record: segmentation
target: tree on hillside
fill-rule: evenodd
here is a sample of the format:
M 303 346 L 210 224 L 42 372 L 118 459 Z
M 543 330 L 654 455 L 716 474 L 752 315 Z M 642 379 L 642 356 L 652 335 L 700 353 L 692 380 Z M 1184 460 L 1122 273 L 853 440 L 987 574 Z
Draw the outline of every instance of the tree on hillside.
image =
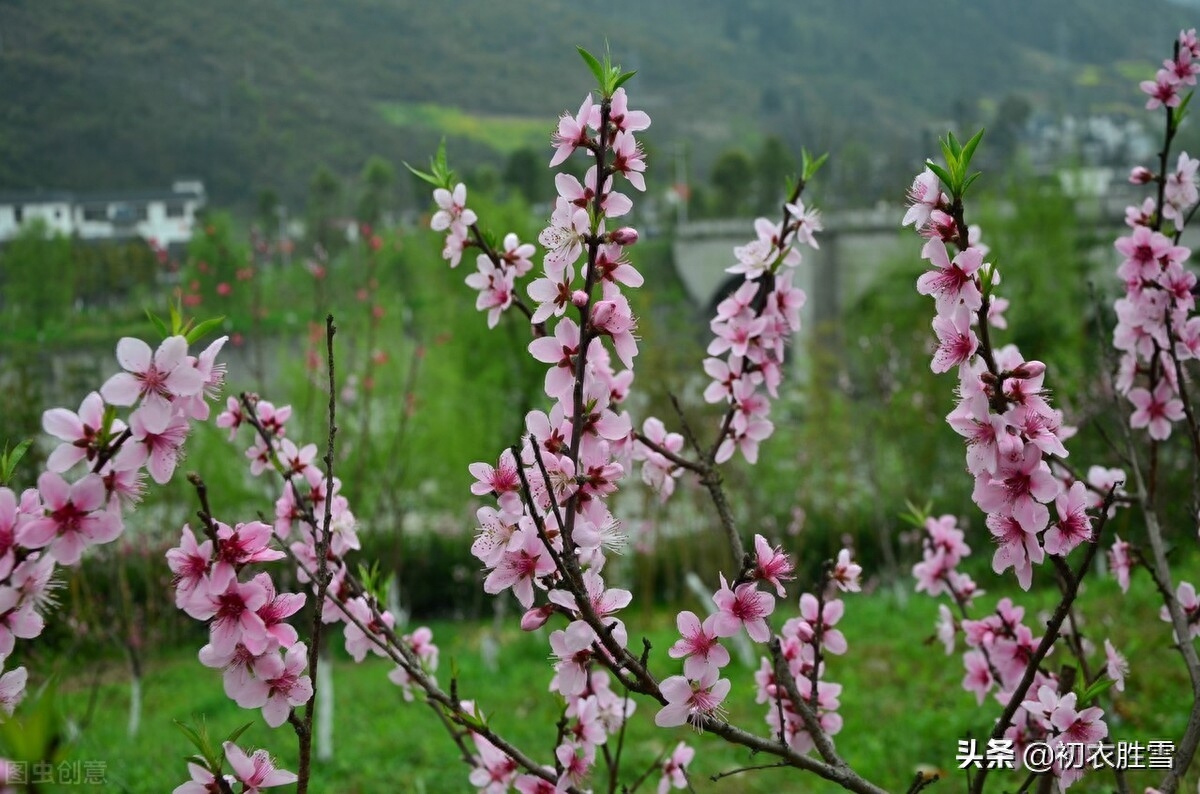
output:
M 523 147 L 514 151 L 508 158 L 502 179 L 504 185 L 522 195 L 528 203 L 532 204 L 547 200 L 547 189 L 544 177 L 545 165 L 545 157 L 539 152 L 530 147 Z
M 24 226 L 16 237 L 6 245 L 0 258 L 0 296 L 7 327 L 11 330 L 23 327 L 33 327 L 40 331 L 49 325 L 64 319 L 75 300 L 75 268 L 69 239 L 53 231 L 40 219 L 35 219 Z
M 395 181 L 395 170 L 390 162 L 374 154 L 366 163 L 361 174 L 362 190 L 357 209 L 356 216 L 359 221 L 373 226 L 378 225 L 382 217 L 393 208 L 393 188 Z
M 755 159 L 754 165 L 757 197 L 755 212 L 759 214 L 768 214 L 778 209 L 785 195 L 786 187 L 785 180 L 796 174 L 796 161 L 781 138 L 775 135 L 766 137 Z
M 749 210 L 748 201 L 752 193 L 754 170 L 754 165 L 748 155 L 738 149 L 731 149 L 722 153 L 714 163 L 710 178 L 711 183 L 717 194 L 716 207 L 718 213 L 729 216 L 739 215 Z
M 341 182 L 327 166 L 322 165 L 315 172 L 310 184 L 307 210 L 310 241 L 322 246 L 326 251 L 330 251 L 337 237 L 332 221 L 338 216 L 341 194 Z

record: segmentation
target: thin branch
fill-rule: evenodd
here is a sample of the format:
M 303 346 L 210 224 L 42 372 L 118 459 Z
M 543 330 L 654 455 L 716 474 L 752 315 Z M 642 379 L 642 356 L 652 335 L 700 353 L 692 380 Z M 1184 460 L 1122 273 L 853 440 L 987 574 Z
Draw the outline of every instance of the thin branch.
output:
M 698 438 L 692 429 L 683 410 L 682 406 L 675 393 L 669 393 L 668 395 L 674 409 L 679 420 L 683 436 L 688 442 L 699 457 L 703 459 L 704 455 L 700 444 Z
M 336 394 L 334 340 L 336 330 L 333 315 L 329 314 L 326 319 L 327 362 L 329 395 L 328 404 L 328 434 L 326 454 L 324 458 L 326 488 L 323 523 L 319 528 L 314 527 L 314 545 L 317 559 L 316 584 L 316 601 L 313 611 L 308 652 L 308 664 L 312 694 L 306 707 L 302 724 L 296 728 L 299 744 L 299 758 L 297 794 L 307 794 L 311 768 L 312 725 L 317 701 L 319 650 L 323 625 L 322 616 L 326 593 L 331 577 L 328 565 L 328 551 L 330 543 L 334 481 L 335 439 L 337 431 L 336 418 Z
M 714 774 L 709 777 L 712 782 L 716 782 L 724 778 L 730 777 L 747 772 L 761 770 L 785 767 L 790 766 L 785 762 L 776 762 L 776 763 L 757 765 L 738 768 Z
M 215 548 L 218 544 L 217 528 L 209 503 L 206 485 L 197 472 L 188 472 L 187 479 L 195 489 L 201 506 L 197 514 L 203 526 L 205 534 L 213 543 Z
M 132 433 L 131 429 L 127 427 L 114 442 L 110 444 L 98 454 L 97 458 L 92 468 L 92 473 L 99 473 L 103 468 L 119 451 L 127 440 L 131 437 Z
M 704 464 L 696 462 L 682 456 L 651 440 L 635 429 L 632 433 L 634 440 L 680 467 L 697 473 L 704 476 L 708 470 Z
M 915 776 L 913 782 L 908 789 L 906 794 L 917 794 L 921 791 L 937 782 L 941 777 L 937 774 L 926 774 L 922 772 L 918 772 Z
M 1099 524 L 1075 573 L 1071 575 L 1063 596 L 1047 625 L 1045 634 L 1027 664 L 1021 681 L 1013 691 L 999 719 L 993 729 L 990 738 L 994 740 L 1002 739 L 1038 673 L 1038 669 L 1053 645 L 1076 597 L 1083 579 L 1089 570 L 1100 545 L 1100 539 L 1107 521 L 1116 484 L 1109 491 L 1099 508 Z M 970 789 L 971 794 L 981 794 L 989 770 L 985 767 L 974 777 Z
M 543 480 L 554 516 L 560 531 L 564 530 L 565 522 L 556 498 L 551 487 L 549 475 L 541 453 L 540 445 L 536 438 L 531 438 L 530 443 L 536 463 Z M 524 470 L 524 466 L 520 465 L 521 451 L 518 444 L 514 444 L 511 448 L 515 461 L 518 461 L 517 469 L 523 487 L 528 495 L 527 504 L 530 510 L 531 515 L 537 515 L 536 507 L 533 502 L 533 497 Z M 548 538 L 542 538 L 547 544 L 552 556 L 556 553 L 553 546 L 549 544 Z M 560 560 L 556 560 L 565 577 L 567 572 L 563 567 Z M 564 538 L 564 549 L 567 549 Z
M 623 794 L 634 794 L 641 785 L 655 770 L 660 769 L 667 751 L 663 750 L 658 756 L 634 782 L 629 786 L 623 786 L 622 789 Z
M 1149 500 L 1145 481 L 1136 460 L 1131 468 L 1139 500 L 1142 504 L 1146 530 L 1152 553 L 1152 564 L 1149 568 L 1158 587 L 1162 590 L 1176 640 L 1176 645 L 1183 659 L 1191 682 L 1193 701 L 1187 725 L 1181 740 L 1177 745 L 1171 769 L 1167 771 L 1158 788 L 1165 794 L 1172 794 L 1176 791 L 1200 744 L 1200 661 L 1194 643 L 1188 640 L 1189 630 L 1187 618 L 1175 596 L 1159 519 Z

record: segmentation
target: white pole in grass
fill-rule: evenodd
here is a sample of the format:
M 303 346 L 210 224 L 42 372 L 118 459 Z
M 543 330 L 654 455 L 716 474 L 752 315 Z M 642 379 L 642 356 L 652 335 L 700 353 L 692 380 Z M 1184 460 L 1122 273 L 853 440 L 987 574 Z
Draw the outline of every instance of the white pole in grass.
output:
M 127 733 L 130 738 L 135 738 L 139 731 L 142 707 L 141 664 L 137 649 L 131 640 L 125 643 L 131 674 L 130 685 L 130 700 Z
M 142 695 L 141 680 L 139 676 L 135 676 L 131 678 L 130 687 L 130 697 L 129 716 L 127 732 L 130 738 L 135 738 L 139 731 L 142 706 Z
M 330 654 L 322 650 L 317 672 L 318 685 L 316 709 L 317 727 L 316 735 L 317 757 L 318 762 L 330 762 L 334 757 L 333 742 L 334 691 L 332 669 L 333 660 Z

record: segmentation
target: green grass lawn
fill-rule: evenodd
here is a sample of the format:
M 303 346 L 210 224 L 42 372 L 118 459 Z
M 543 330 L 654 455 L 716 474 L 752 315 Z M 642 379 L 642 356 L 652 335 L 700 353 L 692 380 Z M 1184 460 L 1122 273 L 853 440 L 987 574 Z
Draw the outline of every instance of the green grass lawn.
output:
M 957 739 L 985 736 L 995 709 L 980 710 L 960 685 L 963 673 L 959 655 L 945 656 L 939 644 L 922 641 L 932 636 L 937 602 L 919 595 L 902 603 L 889 593 L 849 597 L 842 627 L 850 645 L 847 656 L 829 658 L 826 678 L 844 684 L 841 712 L 846 724 L 836 743 L 841 752 L 863 775 L 892 791 L 905 791 L 918 765 L 938 767 L 952 774 L 930 791 L 963 791 L 966 778 L 954 770 Z M 190 748 L 171 720 L 197 721 L 203 715 L 214 735 L 225 735 L 247 720 L 255 723 L 243 738 L 242 746 L 267 747 L 290 769 L 296 769 L 296 739 L 287 724 L 272 732 L 257 713 L 242 712 L 223 694 L 219 672 L 200 667 L 192 651 L 179 649 L 153 658 L 144 677 L 144 719 L 137 739 L 126 738 L 128 688 L 120 668 L 98 672 L 80 663 L 65 679 L 60 698 L 67 711 L 79 717 L 94 697 L 94 716 L 71 756 L 106 762 L 108 790 L 164 793 L 187 778 L 183 758 Z M 335 668 L 336 712 L 335 761 L 315 767 L 315 792 L 468 792 L 467 772 L 435 716 L 422 703 L 404 703 L 399 689 L 387 681 L 388 664 L 373 658 L 360 665 L 340 656 Z M 1104 702 L 1113 740 L 1177 739 L 1182 732 L 1189 704 L 1186 674 L 1157 615 L 1158 601 L 1144 576 L 1125 597 L 1108 580 L 1092 582 L 1081 597 L 1081 613 L 1092 616 L 1083 631 L 1099 647 L 1107 636 L 1128 655 L 1132 669 L 1126 694 Z M 452 668 L 459 672 L 461 697 L 475 699 L 497 729 L 538 758 L 551 759 L 558 705 L 545 688 L 550 676 L 546 637 L 506 630 L 498 638 L 503 647 L 499 669 L 485 670 L 480 650 L 492 624 L 443 622 L 432 624 L 443 655 L 439 679 L 448 687 Z M 625 745 L 625 780 L 631 781 L 662 752 L 684 739 L 699 749 L 691 771 L 696 792 L 832 791 L 832 785 L 788 770 L 759 770 L 712 783 L 708 777 L 721 771 L 767 761 L 685 728 L 661 731 L 652 724 L 653 706 L 641 701 Z M 660 677 L 676 673 L 680 665 L 665 656 L 674 634 L 671 616 L 661 611 L 644 619 L 635 610 L 627 616 L 632 645 L 644 634 L 653 641 L 652 670 Z M 734 657 L 730 719 L 750 729 L 765 732 L 761 707 L 754 703 L 752 670 L 740 668 Z M 1112 776 L 1098 773 L 1071 791 L 1111 791 Z M 1022 779 L 1015 773 L 999 773 L 990 790 L 1016 791 Z M 1140 792 L 1157 779 L 1148 773 L 1131 774 L 1131 790 Z M 1025 603 L 1051 607 L 1049 591 Z M 981 608 L 995 604 L 992 593 L 977 602 Z M 1056 666 L 1067 662 L 1064 652 L 1049 657 Z M 1183 791 L 1195 790 L 1195 771 Z M 656 775 L 641 790 L 654 790 Z M 1025 623 L 1038 625 L 1029 610 Z
M 427 102 L 377 102 L 377 109 L 389 123 L 401 128 L 414 127 L 442 132 L 447 135 L 464 137 L 484 144 L 501 153 L 507 154 L 522 147 L 545 146 L 557 120 L 511 115 L 475 115 L 453 107 Z

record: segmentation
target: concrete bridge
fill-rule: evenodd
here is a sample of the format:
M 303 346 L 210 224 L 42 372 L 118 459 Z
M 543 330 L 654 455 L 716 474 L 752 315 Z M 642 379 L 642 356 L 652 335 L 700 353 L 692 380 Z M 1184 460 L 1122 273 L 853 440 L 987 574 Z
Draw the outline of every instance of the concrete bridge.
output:
M 820 250 L 802 249 L 804 261 L 797 267 L 793 283 L 805 290 L 808 297 L 802 316 L 803 327 L 810 329 L 838 319 L 842 307 L 852 305 L 875 283 L 886 264 L 907 260 L 913 262 L 913 276 L 920 272 L 920 244 L 911 227 L 900 228 L 905 209 L 898 205 L 881 205 L 873 209 L 841 210 L 823 214 L 824 231 L 817 234 Z M 753 220 L 746 218 L 698 221 L 677 226 L 672 246 L 674 266 L 694 303 L 710 309 L 741 281 L 742 276 L 724 272 L 736 262 L 732 249 L 754 239 Z M 1140 202 L 1145 192 L 1121 188 L 1103 196 L 1077 200 L 1077 212 L 1106 239 L 1114 238 L 1124 226 L 1124 211 L 1127 204 Z M 1107 253 L 1099 252 L 1098 261 L 1117 261 L 1108 242 Z M 915 288 L 909 282 L 899 288 Z

